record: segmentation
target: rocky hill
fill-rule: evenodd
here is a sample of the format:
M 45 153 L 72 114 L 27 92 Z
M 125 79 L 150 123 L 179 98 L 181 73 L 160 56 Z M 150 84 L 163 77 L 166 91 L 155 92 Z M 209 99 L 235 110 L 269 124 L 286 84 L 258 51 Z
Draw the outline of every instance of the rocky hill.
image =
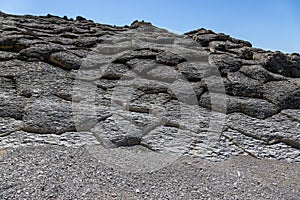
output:
M 254 49 L 250 43 L 208 30 L 200 29 L 181 35 L 177 35 L 147 23 L 135 21 L 129 26 L 120 27 L 100 24 L 77 16 L 76 20 L 49 15 L 44 17 L 28 16 L 17 16 L 0 13 L 0 148 L 5 149 L 29 146 L 53 145 L 78 147 L 83 145 L 96 155 L 102 149 L 115 151 L 133 147 L 140 148 L 145 152 L 177 156 L 187 155 L 212 161 L 220 161 L 236 155 L 246 154 L 258 158 L 269 158 L 294 162 L 300 162 L 300 55 Z
M 299 199 L 300 141 L 299 127 L 300 121 L 300 54 L 287 54 L 253 48 L 250 43 L 200 28 L 180 36 L 145 22 L 134 21 L 130 26 L 121 27 L 99 24 L 79 16 L 75 20 L 50 15 L 41 17 L 8 15 L 0 11 L 0 199 Z

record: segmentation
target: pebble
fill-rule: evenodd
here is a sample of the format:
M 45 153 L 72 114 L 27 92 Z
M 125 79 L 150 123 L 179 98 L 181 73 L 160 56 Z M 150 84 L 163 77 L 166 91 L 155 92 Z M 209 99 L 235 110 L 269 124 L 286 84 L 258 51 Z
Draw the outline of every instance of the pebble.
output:
M 111 196 L 115 198 L 115 197 L 119 196 L 115 193 L 112 193 Z

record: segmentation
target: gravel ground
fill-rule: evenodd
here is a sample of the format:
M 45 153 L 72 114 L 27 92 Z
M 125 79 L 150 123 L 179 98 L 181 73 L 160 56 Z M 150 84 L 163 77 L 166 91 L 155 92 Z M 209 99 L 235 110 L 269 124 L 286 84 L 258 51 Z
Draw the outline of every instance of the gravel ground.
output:
M 96 156 L 84 147 L 75 148 L 49 145 L 41 147 L 22 147 L 14 149 L 0 150 L 0 199 L 124 199 L 299 199 L 300 193 L 300 165 L 295 163 L 289 163 L 271 160 L 260 160 L 247 156 L 234 157 L 226 161 L 218 162 L 211 162 L 182 156 L 171 164 L 157 170 L 140 173 L 127 172 L 118 169 L 113 166 L 105 166 L 101 160 L 101 156 L 109 158 L 111 154 Z

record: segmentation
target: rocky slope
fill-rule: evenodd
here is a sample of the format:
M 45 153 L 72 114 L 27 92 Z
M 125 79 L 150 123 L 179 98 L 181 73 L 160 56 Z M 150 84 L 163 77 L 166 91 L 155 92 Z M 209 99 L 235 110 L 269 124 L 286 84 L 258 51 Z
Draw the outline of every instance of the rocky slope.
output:
M 140 147 L 143 151 L 142 156 L 158 157 L 165 154 L 173 161 L 184 154 L 213 161 L 223 160 L 236 155 L 246 154 L 258 158 L 269 158 L 294 162 L 300 162 L 300 136 L 299 132 L 300 116 L 300 54 L 286 54 L 253 48 L 249 42 L 236 39 L 224 34 L 217 34 L 209 30 L 201 29 L 181 35 L 174 34 L 145 22 L 133 22 L 131 26 L 119 27 L 99 24 L 78 16 L 75 20 L 48 15 L 44 17 L 26 16 L 16 16 L 0 13 L 0 142 L 1 149 L 29 146 L 53 145 L 79 147 L 84 146 L 97 157 L 99 153 L 116 154 L 114 163 L 132 147 Z

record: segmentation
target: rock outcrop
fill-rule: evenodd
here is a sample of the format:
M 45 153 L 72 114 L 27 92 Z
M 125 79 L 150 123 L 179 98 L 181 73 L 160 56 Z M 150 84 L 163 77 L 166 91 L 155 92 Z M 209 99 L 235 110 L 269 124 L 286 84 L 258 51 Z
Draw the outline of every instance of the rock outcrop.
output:
M 225 159 L 235 155 L 248 154 L 257 158 L 270 158 L 300 163 L 300 54 L 286 54 L 253 48 L 249 42 L 236 39 L 224 34 L 217 34 L 209 30 L 199 29 L 180 36 L 156 27 L 149 23 L 136 21 L 130 26 L 121 27 L 98 24 L 78 16 L 76 20 L 49 15 L 44 17 L 28 16 L 17 16 L 0 13 L 0 148 L 12 148 L 20 146 L 51 144 L 69 146 L 101 145 L 107 148 L 127 147 L 140 145 L 151 151 L 170 154 L 189 155 L 215 161 Z

